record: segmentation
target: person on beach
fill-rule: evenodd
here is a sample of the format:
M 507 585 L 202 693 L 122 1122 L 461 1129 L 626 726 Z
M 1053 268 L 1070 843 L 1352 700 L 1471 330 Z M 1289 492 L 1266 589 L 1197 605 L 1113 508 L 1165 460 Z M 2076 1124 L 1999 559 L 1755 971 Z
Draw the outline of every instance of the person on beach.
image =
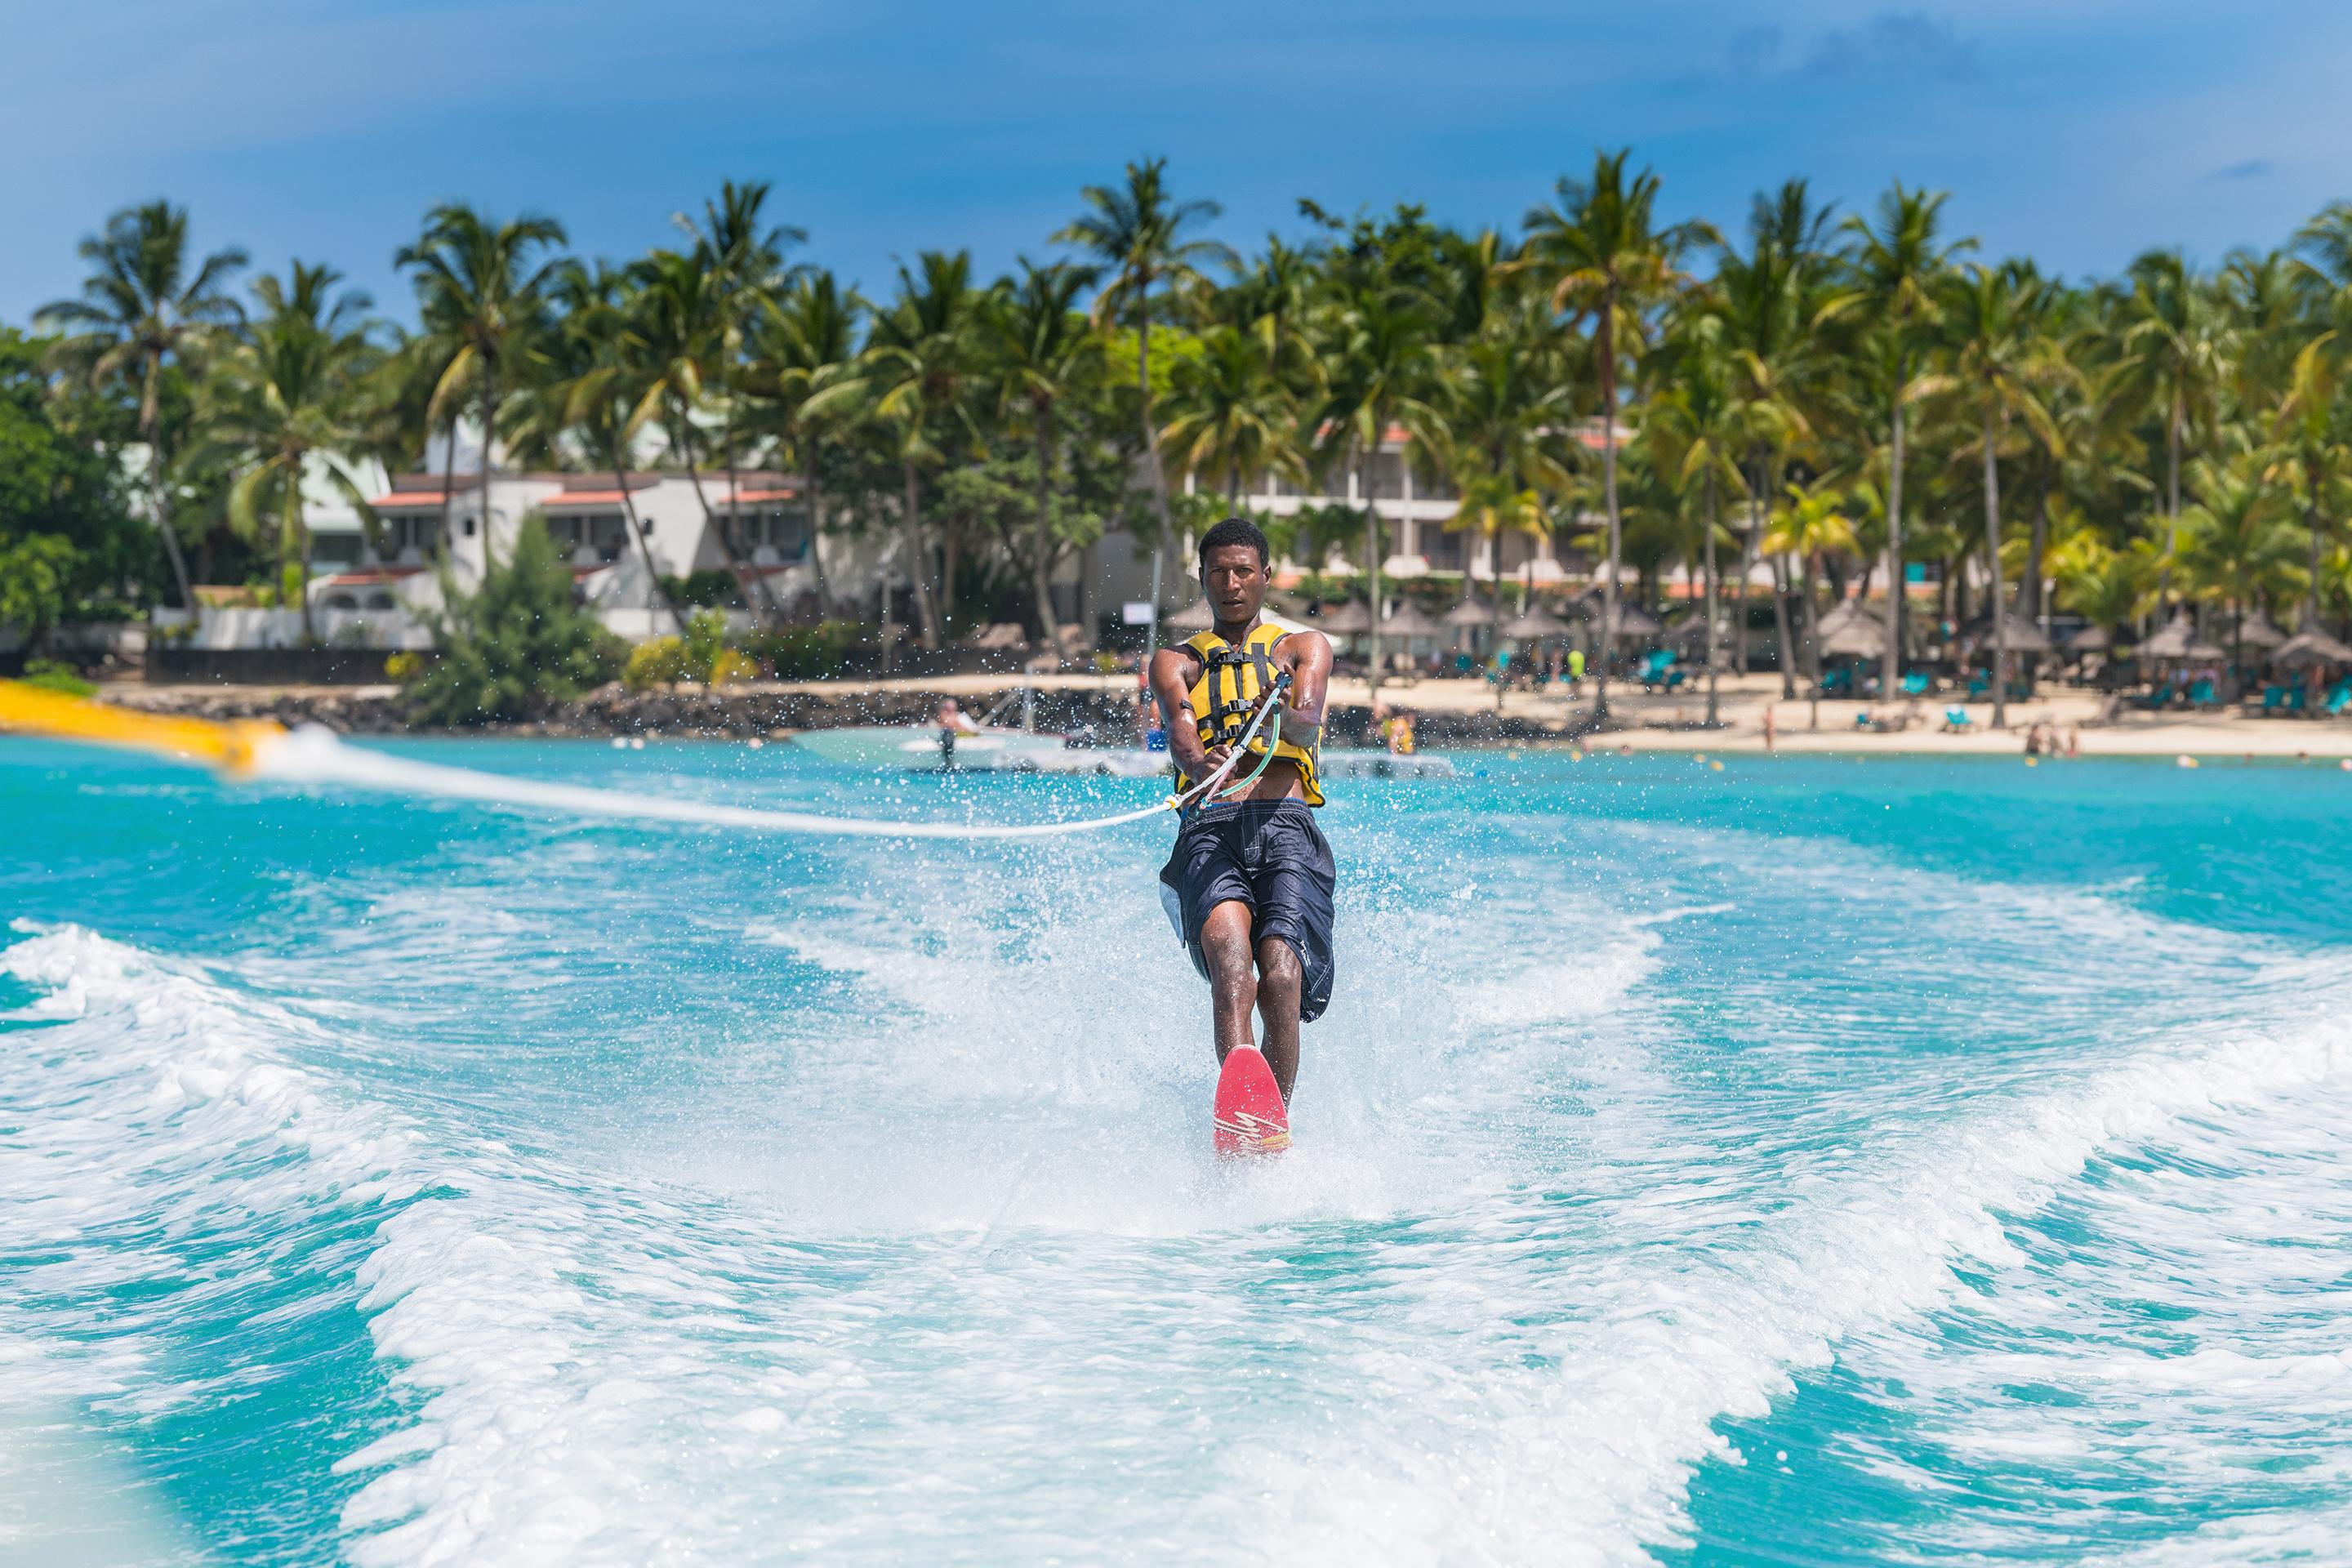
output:
M 1287 683 L 1231 771 L 1207 798 L 1184 809 L 1170 858 L 1160 873 L 1163 904 L 1196 969 L 1212 987 L 1215 1051 L 1220 1062 L 1234 1048 L 1253 1045 L 1253 1010 L 1264 1020 L 1263 1052 L 1286 1105 L 1299 1068 L 1299 1026 L 1324 1013 L 1333 986 L 1334 858 L 1311 811 L 1322 804 L 1318 753 L 1333 650 L 1325 636 L 1311 630 L 1286 634 L 1261 618 L 1269 582 L 1269 542 L 1244 518 L 1227 518 L 1210 528 L 1198 545 L 1199 579 L 1214 618 L 1213 629 L 1153 656 L 1150 683 L 1164 713 L 1181 794 L 1227 763 L 1270 694 Z

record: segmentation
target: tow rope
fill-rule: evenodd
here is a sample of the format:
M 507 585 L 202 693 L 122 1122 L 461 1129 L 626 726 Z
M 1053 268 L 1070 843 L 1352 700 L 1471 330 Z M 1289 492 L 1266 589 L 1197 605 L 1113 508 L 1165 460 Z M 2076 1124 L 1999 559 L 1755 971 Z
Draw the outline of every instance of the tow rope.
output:
M 0 681 L 0 730 L 126 747 L 175 761 L 212 766 L 230 776 L 308 784 L 331 784 L 617 819 L 698 824 L 765 831 L 908 839 L 960 840 L 1035 838 L 1103 830 L 1143 820 L 1204 801 L 1232 773 L 1281 696 L 1282 686 L 1271 688 L 1225 763 L 1200 783 L 1143 808 L 1077 821 L 1007 825 L 890 821 L 748 807 L 482 773 L 347 746 L 322 727 L 312 725 L 291 731 L 265 721 L 223 721 L 142 713 L 10 681 Z M 1264 774 L 1265 761 L 1233 790 L 1237 794 Z

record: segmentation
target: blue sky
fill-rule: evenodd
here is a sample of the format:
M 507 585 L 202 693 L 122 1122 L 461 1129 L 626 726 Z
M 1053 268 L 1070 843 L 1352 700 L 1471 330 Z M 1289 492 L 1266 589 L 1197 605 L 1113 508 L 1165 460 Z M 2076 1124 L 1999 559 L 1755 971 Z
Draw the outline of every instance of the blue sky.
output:
M 2309 213 L 2352 190 L 2352 10 L 2330 6 L 1996 0 L 1927 9 L 1795 0 L 1777 5 L 1530 4 L 1530 0 L 1255 0 L 1160 5 L 1032 0 L 961 5 L 682 0 L 628 7 L 603 0 L 127 0 L 66 5 L 18 0 L 0 77 L 0 319 L 15 322 L 78 284 L 74 243 L 118 205 L 162 194 L 192 206 L 201 244 L 241 243 L 271 269 L 293 255 L 332 262 L 404 316 L 408 296 L 390 260 L 431 203 L 462 197 L 499 215 L 533 207 L 563 219 L 579 250 L 621 258 L 673 237 L 668 220 L 730 176 L 771 179 L 777 213 L 812 233 L 805 257 L 877 289 L 919 247 L 969 246 L 986 271 L 1050 251 L 1044 237 L 1075 211 L 1077 189 L 1146 152 L 1168 155 L 1178 191 L 1222 200 L 1221 237 L 1247 246 L 1271 227 L 1296 233 L 1298 196 L 1342 209 L 1417 200 L 1445 220 L 1513 227 L 1560 173 L 1588 167 L 1594 146 L 1630 144 L 1662 174 L 1669 213 L 1737 223 L 1752 191 L 1800 173 L 1851 210 L 1897 177 L 1949 190 L 1955 227 L 2070 275 L 2114 270 L 2148 245 L 2177 245 L 2209 261 L 2242 244 L 2276 245 Z

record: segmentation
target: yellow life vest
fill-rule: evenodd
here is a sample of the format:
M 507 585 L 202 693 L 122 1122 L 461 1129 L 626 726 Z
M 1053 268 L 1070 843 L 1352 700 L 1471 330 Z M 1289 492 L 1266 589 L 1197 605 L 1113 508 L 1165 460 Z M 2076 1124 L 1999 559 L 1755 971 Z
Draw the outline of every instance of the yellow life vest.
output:
M 1238 742 L 1277 674 L 1270 655 L 1286 633 L 1271 624 L 1261 624 L 1238 646 L 1208 630 L 1196 635 L 1181 645 L 1201 659 L 1202 669 L 1187 694 L 1203 746 Z M 1303 748 L 1285 739 L 1273 745 L 1274 758 L 1293 763 L 1297 769 L 1306 803 L 1312 807 L 1324 804 L 1318 778 L 1319 736 L 1314 748 Z M 1254 753 L 1264 755 L 1278 715 L 1270 713 L 1248 748 Z M 1193 782 L 1179 772 L 1178 792 L 1189 788 Z

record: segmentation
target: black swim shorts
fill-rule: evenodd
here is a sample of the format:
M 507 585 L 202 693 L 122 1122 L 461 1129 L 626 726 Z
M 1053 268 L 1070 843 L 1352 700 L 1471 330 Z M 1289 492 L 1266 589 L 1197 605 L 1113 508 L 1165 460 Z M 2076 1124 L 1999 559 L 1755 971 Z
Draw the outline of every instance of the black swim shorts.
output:
M 1160 875 L 1163 903 L 1199 973 L 1209 974 L 1198 938 L 1205 917 L 1221 902 L 1237 900 L 1252 908 L 1255 938 L 1280 937 L 1297 953 L 1305 974 L 1300 1019 L 1310 1022 L 1324 1013 L 1335 980 L 1331 940 L 1334 911 L 1335 867 L 1331 851 L 1305 802 L 1287 799 L 1271 802 L 1252 801 L 1195 808 L 1185 813 L 1171 858 Z

